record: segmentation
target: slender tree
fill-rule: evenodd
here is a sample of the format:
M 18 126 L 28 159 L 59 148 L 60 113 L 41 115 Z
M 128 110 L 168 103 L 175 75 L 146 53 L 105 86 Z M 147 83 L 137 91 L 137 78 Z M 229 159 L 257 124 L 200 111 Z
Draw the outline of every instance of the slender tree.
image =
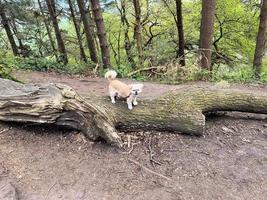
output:
M 5 6 L 1 1 L 0 3 L 0 15 L 2 20 L 2 24 L 5 30 L 10 44 L 14 55 L 16 56 L 19 55 L 18 49 L 14 38 L 12 33 L 8 19 L 5 12 Z
M 91 0 L 91 2 L 93 14 L 97 29 L 97 33 L 99 40 L 101 52 L 103 65 L 104 68 L 108 68 L 110 65 L 110 54 L 107 39 L 106 32 L 102 15 L 102 13 L 100 5 L 99 0 Z
M 177 16 L 176 24 L 178 32 L 178 39 L 179 47 L 177 51 L 177 57 L 179 58 L 179 62 L 181 66 L 185 66 L 185 57 L 184 48 L 185 44 L 184 37 L 183 25 L 182 8 L 182 1 L 180 0 L 176 0 L 176 18 Z
M 71 16 L 75 29 L 79 47 L 80 51 L 80 59 L 84 61 L 85 62 L 87 62 L 86 56 L 84 50 L 82 42 L 82 36 L 81 38 L 80 28 L 78 24 L 76 19 L 75 14 L 74 8 L 71 0 L 68 0 L 68 2 L 70 10 Z
M 262 59 L 264 55 L 265 44 L 266 38 L 265 39 L 266 34 L 267 22 L 267 0 L 262 0 L 261 10 L 260 15 L 260 19 L 258 33 L 257 38 L 253 64 L 255 70 L 256 76 L 259 76 L 261 70 L 262 60 Z
M 41 3 L 40 0 L 38 0 L 39 9 L 40 9 L 41 16 L 43 19 L 44 25 L 45 23 L 46 32 L 47 32 L 51 47 L 53 52 L 56 57 L 57 57 L 57 53 L 54 42 L 51 31 L 49 25 L 48 20 L 47 22 L 46 16 L 45 14 Z
M 15 35 L 18 42 L 19 46 L 20 49 L 23 45 L 22 39 L 17 35 L 19 34 L 15 20 L 14 16 L 11 14 L 11 16 L 9 18 L 9 22 L 11 26 L 12 30 L 12 32 L 14 33 L 14 37 Z
M 215 6 L 215 0 L 202 0 L 202 10 L 201 14 L 202 16 L 201 20 L 200 35 L 200 44 L 199 44 L 201 60 L 200 61 L 200 65 L 203 69 L 207 69 L 212 70 L 211 67 L 211 58 L 212 50 L 211 52 L 213 34 L 214 30 L 214 26 Z
M 57 42 L 59 52 L 60 52 L 63 63 L 66 64 L 68 63 L 67 53 L 63 39 L 61 35 L 61 34 L 58 23 L 56 11 L 55 1 L 53 0 L 46 0 L 47 5 L 49 14 L 50 14 L 50 18 L 52 22 L 54 29 Z
M 87 15 L 87 12 L 89 12 L 85 7 L 85 5 L 84 0 L 77 0 L 77 2 L 79 9 L 84 28 L 86 38 L 91 60 L 95 63 L 98 63 L 97 52 L 94 38 L 93 33 L 93 31 L 90 26 L 90 21 L 89 23 L 90 18 L 89 13 Z
M 17 27 L 16 21 L 14 16 L 11 11 L 11 14 L 9 20 L 12 30 L 12 31 L 16 37 L 16 38 L 18 42 L 18 48 L 17 46 L 19 54 L 19 55 L 25 57 L 29 57 L 30 49 L 28 45 L 24 45 L 22 39 L 21 35 L 22 36 L 19 32 L 18 28 Z
M 134 67 L 136 65 L 134 59 L 133 60 L 132 50 L 133 42 L 131 41 L 129 36 L 130 24 L 127 18 L 126 13 L 126 0 L 121 0 L 120 2 L 121 8 L 117 2 L 117 8 L 120 13 L 120 17 L 121 23 L 124 28 L 124 48 L 126 53 L 127 59 L 131 66 L 132 67 Z
M 142 36 L 142 29 L 141 12 L 140 1 L 138 0 L 133 0 L 134 9 L 135 15 L 134 35 L 134 37 L 136 40 L 137 49 L 138 53 L 139 61 L 139 65 L 141 66 L 143 65 L 144 57 L 143 53 Z

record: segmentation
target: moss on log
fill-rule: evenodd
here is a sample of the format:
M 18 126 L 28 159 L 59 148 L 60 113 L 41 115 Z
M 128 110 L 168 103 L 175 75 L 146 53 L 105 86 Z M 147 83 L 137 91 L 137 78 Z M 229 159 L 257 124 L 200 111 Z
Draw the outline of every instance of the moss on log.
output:
M 114 145 L 121 146 L 122 144 L 121 140 L 117 133 L 117 130 L 161 130 L 176 131 L 190 134 L 199 135 L 203 134 L 205 127 L 205 114 L 209 112 L 220 111 L 236 111 L 267 114 L 267 94 L 249 90 L 225 89 L 219 89 L 215 87 L 206 87 L 186 86 L 178 90 L 171 91 L 161 96 L 150 99 L 140 99 L 139 104 L 131 111 L 127 109 L 126 103 L 122 102 L 117 102 L 114 106 L 110 101 L 108 97 L 99 97 L 90 95 L 86 98 L 79 96 L 71 87 L 60 84 L 53 84 L 43 85 L 39 84 L 31 85 L 32 84 L 25 85 L 4 79 L 0 79 L 0 120 L 6 121 L 30 122 L 61 125 L 70 127 L 80 130 L 86 134 L 90 139 L 94 140 L 100 137 L 104 139 L 109 143 Z

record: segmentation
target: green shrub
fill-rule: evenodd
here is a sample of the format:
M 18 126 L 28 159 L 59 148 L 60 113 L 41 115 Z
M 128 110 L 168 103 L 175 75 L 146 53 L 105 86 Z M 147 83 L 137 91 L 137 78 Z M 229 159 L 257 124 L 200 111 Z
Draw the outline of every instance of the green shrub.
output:
M 96 66 L 95 65 L 95 64 L 88 61 L 87 63 L 84 62 L 79 60 L 75 60 L 73 57 L 69 57 L 69 61 L 65 69 L 65 73 L 66 72 L 70 74 L 82 74 L 90 72 L 92 72 Z
M 213 72 L 212 81 L 216 81 L 215 82 L 223 80 L 230 82 L 243 82 L 245 83 L 254 81 L 253 76 L 254 78 L 254 72 L 251 66 L 247 65 L 237 65 L 234 67 L 230 67 L 226 65 L 221 65 L 216 68 L 215 68 Z
M 263 60 L 262 69 L 261 76 L 260 74 L 260 79 L 262 82 L 267 84 L 267 58 Z
M 63 63 L 58 63 L 55 59 L 49 58 L 44 58 L 34 57 L 24 58 L 18 57 L 17 59 L 16 57 L 15 64 L 17 69 L 21 69 L 45 72 L 50 71 L 64 71 L 65 66 L 64 65 Z
M 76 61 L 76 60 L 70 57 L 67 65 L 64 65 L 62 62 L 58 62 L 55 58 L 51 58 L 47 57 L 48 58 L 35 57 L 23 58 L 19 57 L 15 59 L 15 63 L 16 69 L 32 70 L 34 71 L 49 72 L 53 71 L 61 73 L 78 74 L 84 73 L 84 72 L 88 71 L 92 71 L 94 65 L 91 63 L 85 63 L 80 61 Z
M 14 65 L 14 58 L 13 54 L 10 53 L 10 52 L 3 50 L 1 50 L 0 53 L 0 78 L 10 79 L 16 81 L 18 81 L 11 75 Z

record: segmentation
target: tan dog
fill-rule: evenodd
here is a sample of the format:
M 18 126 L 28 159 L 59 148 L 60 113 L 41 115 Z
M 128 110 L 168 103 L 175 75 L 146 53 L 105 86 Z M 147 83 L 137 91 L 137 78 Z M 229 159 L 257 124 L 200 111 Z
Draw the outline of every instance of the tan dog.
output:
M 118 97 L 125 98 L 127 102 L 128 108 L 129 109 L 131 110 L 133 108 L 133 104 L 135 107 L 138 103 L 137 102 L 137 96 L 141 93 L 143 88 L 143 84 L 132 84 L 128 85 L 118 80 L 116 80 L 117 73 L 113 70 L 111 70 L 107 72 L 106 71 L 105 78 L 107 78 L 109 82 L 109 92 L 112 103 L 115 104 L 115 97 Z

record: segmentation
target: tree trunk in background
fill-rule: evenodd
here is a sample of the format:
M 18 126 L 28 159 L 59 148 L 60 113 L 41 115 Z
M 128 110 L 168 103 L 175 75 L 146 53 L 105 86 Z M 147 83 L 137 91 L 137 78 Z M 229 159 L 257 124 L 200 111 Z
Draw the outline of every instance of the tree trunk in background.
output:
M 16 22 L 14 17 L 13 13 L 11 13 L 10 20 L 9 20 L 11 25 L 12 31 L 16 37 L 17 40 L 19 45 L 17 46 L 18 50 L 18 54 L 23 57 L 29 57 L 30 51 L 30 47 L 26 45 L 23 44 L 21 36 L 17 28 Z
M 123 26 L 124 28 L 125 26 L 124 35 L 124 46 L 128 62 L 130 63 L 131 67 L 134 67 L 136 64 L 133 58 L 132 52 L 132 42 L 130 40 L 129 33 L 130 25 L 127 19 L 126 12 L 126 0 L 122 0 L 121 3 L 121 9 L 118 10 L 120 10 L 121 18 L 121 22 Z
M 106 33 L 101 9 L 100 5 L 99 0 L 91 0 L 92 9 L 95 22 L 96 22 L 97 32 L 99 40 L 101 52 L 102 57 L 103 67 L 106 68 L 110 67 L 110 55 L 109 50 Z
M 2 21 L 3 26 L 5 30 L 10 44 L 13 52 L 14 56 L 16 56 L 20 53 L 18 53 L 18 49 L 14 39 L 13 35 L 11 31 L 10 24 L 9 26 L 8 20 L 5 13 L 4 5 L 0 5 L 0 14 Z
M 97 33 L 100 45 L 101 53 L 102 57 L 103 67 L 106 68 L 110 67 L 110 60 L 108 43 L 106 31 L 103 18 L 102 15 L 102 13 L 100 5 L 99 0 L 91 0 L 92 7 L 94 19 L 96 24 Z
M 19 48 L 22 48 L 23 47 L 23 43 L 22 40 L 18 35 L 18 31 L 14 16 L 13 17 L 12 13 L 9 19 L 10 24 L 13 32 L 17 39 L 19 46 Z
M 54 54 L 56 57 L 57 59 L 57 53 L 54 42 L 51 32 L 50 28 L 44 13 L 43 8 L 41 4 L 40 0 L 38 0 L 39 7 L 41 14 L 41 15 L 43 18 L 43 19 L 46 29 L 50 43 L 51 46 Z
M 256 73 L 256 76 L 259 76 L 260 74 L 262 62 L 262 59 L 264 55 L 265 43 L 266 30 L 267 24 L 267 0 L 262 0 L 262 4 L 261 8 L 260 19 L 259 28 L 257 38 L 256 46 L 255 50 L 254 59 L 253 65 Z
M 139 60 L 139 66 L 140 68 L 143 64 L 144 60 L 143 50 L 142 39 L 142 29 L 141 16 L 141 12 L 140 1 L 138 0 L 133 0 L 134 9 L 135 13 L 135 20 L 134 33 L 134 37 L 136 40 L 138 54 Z
M 58 24 L 56 12 L 55 5 L 55 1 L 53 0 L 46 0 L 47 5 L 50 16 L 54 29 L 58 46 L 58 49 L 61 55 L 62 60 L 64 64 L 67 64 L 68 62 L 67 54 L 64 42 L 62 38 L 60 30 Z
M 84 61 L 85 62 L 87 62 L 86 56 L 84 50 L 82 42 L 81 34 L 80 33 L 80 29 L 76 20 L 75 15 L 74 9 L 72 4 L 71 0 L 68 0 L 69 7 L 70 9 L 71 15 L 75 29 L 77 37 L 79 47 L 80 51 L 80 59 Z
M 179 62 L 181 66 L 185 66 L 185 57 L 184 48 L 185 44 L 184 37 L 183 25 L 182 10 L 182 1 L 180 0 L 176 0 L 176 8 L 177 24 L 178 35 L 179 39 L 178 38 L 179 44 L 179 48 L 177 54 L 177 58 L 179 58 Z
M 202 0 L 202 10 L 201 14 L 202 16 L 201 20 L 200 35 L 200 46 L 199 44 L 200 52 L 200 66 L 204 69 L 212 70 L 211 67 L 211 58 L 212 50 L 211 52 L 213 34 L 214 30 L 214 26 L 215 6 L 215 0 Z
M 90 55 L 91 60 L 95 63 L 98 63 L 98 61 L 96 47 L 93 35 L 93 32 L 90 26 L 89 20 L 89 16 L 87 16 L 85 8 L 85 5 L 84 0 L 77 0 L 78 5 L 81 17 L 84 27 L 84 29 L 86 37 L 88 47 Z

